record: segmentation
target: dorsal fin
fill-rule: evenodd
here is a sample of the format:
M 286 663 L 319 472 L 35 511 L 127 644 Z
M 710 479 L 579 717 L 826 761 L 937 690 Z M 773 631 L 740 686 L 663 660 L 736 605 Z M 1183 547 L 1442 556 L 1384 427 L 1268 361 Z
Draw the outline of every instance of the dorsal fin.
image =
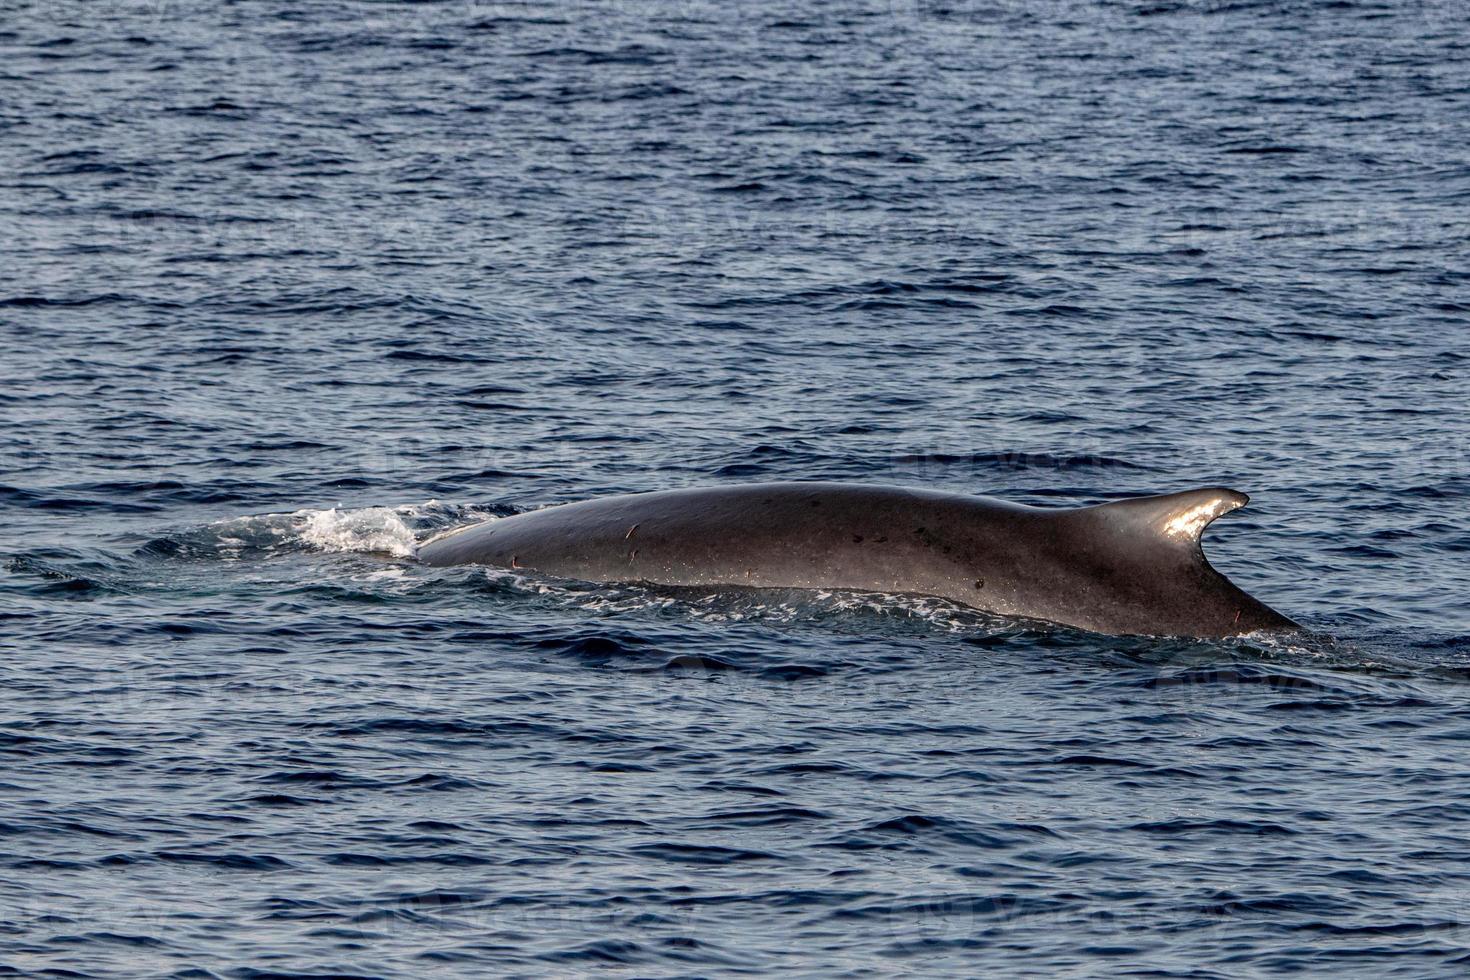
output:
M 1244 506 L 1250 500 L 1246 494 L 1223 487 L 1211 487 L 1169 494 L 1127 499 L 1096 506 L 1088 509 L 1105 519 L 1122 519 L 1131 524 L 1144 526 L 1166 539 L 1197 547 L 1204 529 L 1218 517 Z

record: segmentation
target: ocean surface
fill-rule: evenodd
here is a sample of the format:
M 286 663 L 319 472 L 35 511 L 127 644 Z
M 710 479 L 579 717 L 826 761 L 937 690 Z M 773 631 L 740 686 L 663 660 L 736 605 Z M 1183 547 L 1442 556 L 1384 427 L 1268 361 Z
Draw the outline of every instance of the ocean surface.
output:
M 0 0 L 0 974 L 41 977 L 810 976 L 1460 977 L 1470 971 L 1470 16 L 1460 0 L 971 0 L 447 2 Z M 1111 637 L 1008 621 L 915 597 L 603 587 L 414 562 L 416 543 L 457 525 L 601 494 L 742 481 L 814 479 L 924 486 L 1059 506 L 1223 484 L 1254 496 L 1206 536 L 1211 560 L 1244 588 L 1309 627 L 1301 636 L 1209 642 Z

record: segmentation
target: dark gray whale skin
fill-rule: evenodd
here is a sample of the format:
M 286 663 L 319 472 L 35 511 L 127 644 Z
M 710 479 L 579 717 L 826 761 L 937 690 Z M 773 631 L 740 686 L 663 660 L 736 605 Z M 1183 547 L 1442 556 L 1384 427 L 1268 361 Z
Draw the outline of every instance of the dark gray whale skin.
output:
M 1296 624 L 1245 593 L 1212 568 L 1201 550 L 1200 534 L 1214 518 L 1245 505 L 1247 496 L 1225 488 L 1208 488 L 1076 508 L 1036 508 L 985 497 L 861 484 L 796 482 L 695 488 L 615 496 L 556 506 L 472 526 L 425 543 L 417 557 L 428 565 L 480 564 L 595 582 L 640 582 L 666 585 L 803 588 L 931 595 L 997 614 L 1027 617 L 1103 633 L 1215 637 L 1296 628 Z

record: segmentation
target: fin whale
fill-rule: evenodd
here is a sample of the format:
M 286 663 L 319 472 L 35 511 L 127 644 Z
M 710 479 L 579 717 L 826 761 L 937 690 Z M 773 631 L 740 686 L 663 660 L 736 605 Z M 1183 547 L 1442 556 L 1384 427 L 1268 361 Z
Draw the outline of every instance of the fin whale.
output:
M 482 564 L 595 582 L 637 582 L 666 585 L 835 589 L 939 596 L 983 611 L 1043 620 L 1102 633 L 1223 637 L 1256 631 L 1298 628 L 1297 624 L 1250 596 L 1210 566 L 1201 547 L 1201 533 L 1215 519 L 1246 504 L 1247 495 L 1224 488 L 1206 488 L 1074 508 L 1032 507 L 981 496 L 860 484 L 795 482 L 733 485 L 612 496 L 561 505 L 477 524 L 426 542 L 417 557 L 428 565 Z

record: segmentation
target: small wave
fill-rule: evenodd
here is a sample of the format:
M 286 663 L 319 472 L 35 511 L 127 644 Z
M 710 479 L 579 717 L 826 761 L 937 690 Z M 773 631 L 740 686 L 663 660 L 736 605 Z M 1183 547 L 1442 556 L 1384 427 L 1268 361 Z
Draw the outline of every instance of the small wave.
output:
M 696 865 L 717 866 L 749 861 L 781 861 L 781 856 L 773 852 L 713 845 L 704 845 L 670 841 L 634 845 L 629 851 L 638 858 L 655 858 L 677 863 Z
M 494 510 L 444 504 L 432 500 L 423 504 L 353 508 L 304 509 L 293 512 L 233 518 L 155 538 L 141 547 L 140 553 L 161 557 L 232 560 L 261 559 L 302 551 L 375 554 L 401 558 L 412 558 L 421 542 L 445 530 L 499 515 Z
M 357 510 L 332 509 L 307 513 L 300 528 L 300 539 L 325 551 L 384 553 L 398 557 L 411 557 L 416 551 L 416 536 L 396 509 L 374 507 Z
M 1094 453 L 1072 453 L 1018 452 L 976 452 L 968 454 L 936 453 L 903 454 L 892 457 L 893 462 L 907 464 L 927 464 L 937 466 L 970 466 L 980 469 L 1017 470 L 1034 469 L 1079 470 L 1104 469 L 1121 469 L 1146 471 L 1152 468 L 1122 458 Z
M 496 569 L 485 569 L 485 576 L 500 587 L 543 595 L 598 614 L 665 614 L 709 623 L 810 624 L 842 624 L 844 628 L 866 631 L 876 626 L 916 625 L 926 632 L 935 628 L 954 633 L 1014 631 L 1015 622 L 931 596 L 846 591 L 740 587 L 664 586 L 645 584 L 597 584 L 523 576 Z
M 969 821 L 919 813 L 907 813 L 867 824 L 827 841 L 824 846 L 842 850 L 931 850 L 943 843 L 994 850 L 1008 848 L 1020 842 L 1022 838 L 1008 834 L 998 834 Z

